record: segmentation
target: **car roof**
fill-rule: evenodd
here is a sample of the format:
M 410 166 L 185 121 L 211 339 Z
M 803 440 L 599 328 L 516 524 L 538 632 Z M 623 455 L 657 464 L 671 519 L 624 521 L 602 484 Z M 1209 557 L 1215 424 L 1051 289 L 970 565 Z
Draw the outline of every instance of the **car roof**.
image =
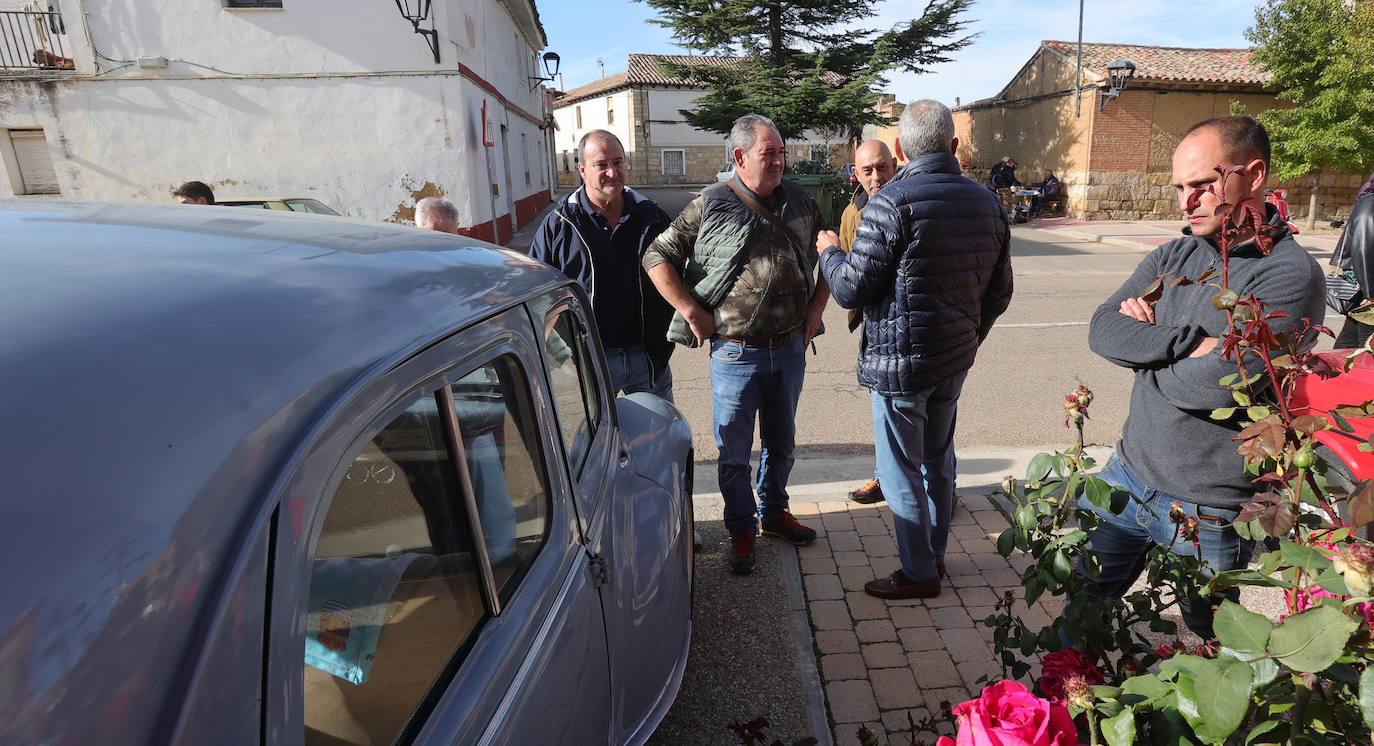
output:
M 0 601 L 0 666 L 26 672 L 15 716 L 0 734 L 44 710 L 43 694 L 71 701 L 74 688 L 96 686 L 92 659 L 121 654 L 121 677 L 154 703 L 212 614 L 240 548 L 249 543 L 276 481 L 305 440 L 358 385 L 443 337 L 546 289 L 569 282 L 562 274 L 521 254 L 473 239 L 414 228 L 302 213 L 222 211 L 204 207 L 0 199 L 0 233 L 8 244 L 0 284 L 0 446 L 8 467 L 0 557 L 8 575 Z

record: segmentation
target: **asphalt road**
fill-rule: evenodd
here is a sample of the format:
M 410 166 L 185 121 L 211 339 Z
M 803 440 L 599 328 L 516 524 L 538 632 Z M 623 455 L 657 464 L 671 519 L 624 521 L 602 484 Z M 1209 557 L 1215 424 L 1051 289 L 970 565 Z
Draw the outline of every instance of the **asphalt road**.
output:
M 1087 242 L 1019 225 L 1013 227 L 1014 298 L 981 349 L 961 396 L 956 446 L 958 452 L 1033 447 L 1058 450 L 1071 444 L 1071 433 L 1064 426 L 1063 397 L 1083 383 L 1096 393 L 1087 433 L 1089 440 L 1111 446 L 1119 436 L 1129 402 L 1131 374 L 1094 355 L 1087 346 L 1087 323 L 1098 304 L 1120 286 L 1145 254 L 1144 250 Z M 798 458 L 819 458 L 865 454 L 873 448 L 870 392 L 857 384 L 855 370 L 859 335 L 846 332 L 845 311 L 832 302 L 825 315 L 826 333 L 816 338 L 816 354 L 807 356 L 807 378 L 798 409 Z M 675 400 L 692 424 L 697 458 L 709 470 L 717 452 L 712 435 L 709 360 L 706 350 L 678 348 L 672 359 Z M 642 189 L 671 215 L 676 215 L 695 193 L 687 189 Z

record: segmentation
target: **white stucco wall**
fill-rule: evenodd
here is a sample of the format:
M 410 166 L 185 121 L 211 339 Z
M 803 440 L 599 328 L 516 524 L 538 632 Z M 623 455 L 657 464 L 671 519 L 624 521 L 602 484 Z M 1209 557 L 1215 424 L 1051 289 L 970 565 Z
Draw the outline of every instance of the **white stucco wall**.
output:
M 79 55 L 77 73 L 0 77 L 0 129 L 43 127 L 65 197 L 118 200 L 169 200 L 168 190 L 190 178 L 210 182 L 219 197 L 312 196 L 348 215 L 368 219 L 402 219 L 417 197 L 444 194 L 458 205 L 462 226 L 477 226 L 515 211 L 515 202 L 550 189 L 545 133 L 539 126 L 542 93 L 529 91 L 528 69 L 538 50 L 502 0 L 454 0 L 435 2 L 443 63 L 436 66 L 429 48 L 390 3 L 348 3 L 346 8 L 328 0 L 285 0 L 283 10 L 227 10 L 216 0 L 170 5 L 153 0 L 122 0 L 118 3 L 63 0 L 71 38 L 88 38 L 79 26 L 83 7 L 90 19 L 89 46 L 101 55 L 99 75 L 83 74 Z M 147 69 L 121 62 L 141 56 L 168 57 L 168 67 Z M 483 147 L 481 109 L 485 99 L 494 147 Z M 11 196 L 11 179 L 0 173 L 0 196 Z
M 559 127 L 556 142 L 559 150 L 574 150 L 577 143 L 586 132 L 596 129 L 611 131 L 624 143 L 629 142 L 633 118 L 629 92 L 623 89 L 608 95 L 591 97 L 554 109 L 554 115 Z M 608 105 L 615 114 L 615 123 L 608 122 Z M 580 127 L 578 115 L 579 109 L 581 113 Z
M 53 84 L 21 84 L 19 99 L 0 104 L 0 127 L 39 126 L 45 130 L 64 195 L 91 199 L 163 201 L 177 184 L 194 178 L 211 184 L 219 198 L 278 196 L 315 197 L 348 216 L 388 220 L 418 197 L 442 193 L 458 205 L 463 226 L 491 221 L 494 209 L 488 183 L 497 183 L 496 215 L 510 213 L 512 200 L 549 187 L 542 165 L 542 131 L 532 123 L 494 106 L 495 148 L 481 146 L 481 102 L 485 92 L 456 75 L 341 79 L 326 87 L 309 80 L 72 81 Z M 524 185 L 524 158 L 518 150 L 522 133 L 529 151 L 531 185 Z M 506 124 L 509 153 L 501 148 L 499 125 Z M 511 171 L 509 190 L 503 171 L 509 154 Z M 9 196 L 9 180 L 0 180 L 0 195 Z M 357 116 L 360 101 L 367 101 L 368 116 Z

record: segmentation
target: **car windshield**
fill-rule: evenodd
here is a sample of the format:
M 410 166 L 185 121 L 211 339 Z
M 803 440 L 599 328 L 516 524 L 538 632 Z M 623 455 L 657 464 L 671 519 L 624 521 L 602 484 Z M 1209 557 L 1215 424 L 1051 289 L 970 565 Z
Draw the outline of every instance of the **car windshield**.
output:
M 313 199 L 288 199 L 283 201 L 291 210 L 295 211 L 337 216 L 340 214 L 318 201 Z

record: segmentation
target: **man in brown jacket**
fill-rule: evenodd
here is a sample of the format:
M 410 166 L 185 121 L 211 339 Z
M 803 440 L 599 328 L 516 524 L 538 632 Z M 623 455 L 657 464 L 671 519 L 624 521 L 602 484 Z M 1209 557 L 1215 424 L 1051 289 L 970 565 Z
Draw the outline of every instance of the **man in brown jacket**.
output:
M 847 253 L 852 248 L 863 209 L 868 199 L 893 177 L 897 170 L 897 161 L 885 143 L 879 140 L 869 140 L 862 143 L 856 150 L 853 170 L 861 185 L 861 189 L 856 189 L 850 203 L 843 212 L 839 234 L 841 249 Z M 849 493 L 849 498 L 860 504 L 870 504 L 884 501 L 876 470 L 874 477 L 861 487 Z M 862 308 L 848 309 L 848 328 L 852 333 L 862 321 Z

